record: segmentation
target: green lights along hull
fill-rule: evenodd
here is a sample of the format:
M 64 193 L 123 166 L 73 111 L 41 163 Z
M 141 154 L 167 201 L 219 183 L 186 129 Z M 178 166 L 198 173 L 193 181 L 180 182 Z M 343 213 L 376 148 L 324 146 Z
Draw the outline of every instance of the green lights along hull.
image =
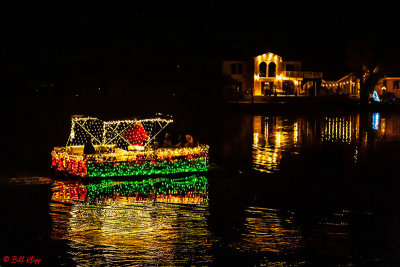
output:
M 194 158 L 192 159 L 186 159 L 176 160 L 172 162 L 164 161 L 163 162 L 157 161 L 145 161 L 123 162 L 108 162 L 104 163 L 88 162 L 86 166 L 86 177 L 113 177 L 136 176 L 166 175 L 184 173 L 202 172 L 207 171 L 207 158 Z
M 66 174 L 67 176 L 88 177 L 102 177 L 100 178 L 115 177 L 146 176 L 161 175 L 171 175 L 185 173 L 194 173 L 207 171 L 208 167 L 208 146 L 204 145 L 193 148 L 161 149 L 155 151 L 114 153 L 101 153 L 86 155 L 79 153 L 75 153 L 68 147 L 55 148 L 52 153 L 52 167 L 57 173 Z

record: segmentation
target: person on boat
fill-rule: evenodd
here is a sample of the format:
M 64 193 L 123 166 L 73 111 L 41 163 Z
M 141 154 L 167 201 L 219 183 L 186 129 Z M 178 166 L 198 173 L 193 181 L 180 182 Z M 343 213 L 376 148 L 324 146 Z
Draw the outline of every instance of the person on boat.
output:
M 130 142 L 131 146 L 136 147 L 143 147 L 143 141 L 149 140 L 149 137 L 146 132 L 141 122 L 136 122 L 125 132 L 124 137 L 125 139 Z
M 187 142 L 186 142 L 184 146 L 187 147 L 193 147 L 195 146 L 193 138 L 191 135 L 186 135 L 185 137 Z
M 163 142 L 163 146 L 161 147 L 166 148 L 172 148 L 173 146 L 172 139 L 171 141 L 170 135 L 167 131 L 165 134 L 165 138 Z
M 95 149 L 93 145 L 93 138 L 88 138 L 88 140 L 85 144 L 84 147 L 83 154 L 95 154 Z
M 156 150 L 160 148 L 160 143 L 157 141 L 156 140 L 153 144 L 153 149 Z
M 182 135 L 179 135 L 178 138 L 178 143 L 173 147 L 177 148 L 181 148 L 185 146 L 185 144 L 184 139 Z

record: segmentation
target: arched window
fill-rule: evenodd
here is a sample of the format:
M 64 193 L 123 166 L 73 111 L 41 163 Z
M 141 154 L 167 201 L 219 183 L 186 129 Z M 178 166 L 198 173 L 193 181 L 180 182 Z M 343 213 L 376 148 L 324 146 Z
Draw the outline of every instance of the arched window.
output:
M 267 66 L 265 62 L 263 62 L 259 64 L 259 77 L 266 77 L 266 74 Z
M 271 62 L 268 66 L 268 77 L 275 77 L 276 75 L 276 64 L 273 62 Z

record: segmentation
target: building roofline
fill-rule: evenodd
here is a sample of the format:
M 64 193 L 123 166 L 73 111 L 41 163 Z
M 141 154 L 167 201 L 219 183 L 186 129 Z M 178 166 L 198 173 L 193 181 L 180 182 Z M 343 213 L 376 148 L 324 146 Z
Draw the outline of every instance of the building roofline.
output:
M 391 76 L 393 77 L 383 77 L 383 79 L 400 79 L 400 75 L 399 77 L 395 77 Z
M 349 76 L 354 74 L 354 72 L 350 73 L 337 80 L 337 82 L 339 82 L 344 79 L 348 77 Z

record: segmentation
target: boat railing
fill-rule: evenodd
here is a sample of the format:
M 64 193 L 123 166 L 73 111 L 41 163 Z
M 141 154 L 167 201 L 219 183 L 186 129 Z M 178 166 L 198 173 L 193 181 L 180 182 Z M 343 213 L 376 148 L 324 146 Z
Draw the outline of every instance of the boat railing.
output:
M 132 151 L 124 150 L 119 148 L 115 148 L 106 152 L 102 152 L 93 154 L 83 154 L 83 146 L 65 147 L 54 147 L 53 153 L 59 154 L 63 153 L 68 154 L 68 157 L 72 159 L 84 159 L 91 162 L 120 161 L 148 160 L 155 160 L 164 158 L 177 157 L 186 157 L 192 155 L 198 155 L 207 156 L 209 148 L 209 145 L 200 145 L 195 147 L 189 148 L 160 148 L 156 150 L 152 149 L 149 149 L 141 151 Z

